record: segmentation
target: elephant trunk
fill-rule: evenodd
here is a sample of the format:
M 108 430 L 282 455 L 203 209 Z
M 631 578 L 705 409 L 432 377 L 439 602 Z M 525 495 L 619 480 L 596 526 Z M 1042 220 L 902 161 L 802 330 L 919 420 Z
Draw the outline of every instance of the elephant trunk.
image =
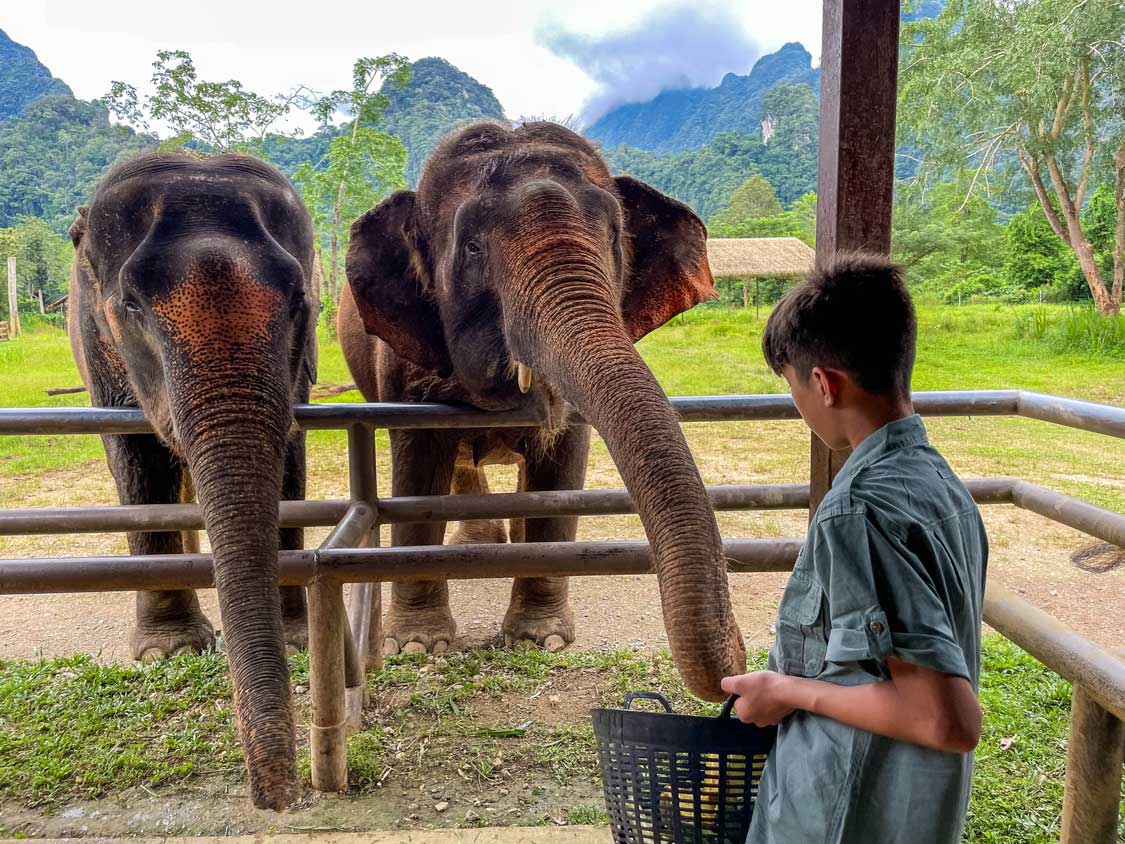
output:
M 595 235 L 584 232 L 576 210 L 567 221 L 570 202 L 555 202 L 523 219 L 554 222 L 518 240 L 508 257 L 520 290 L 504 304 L 508 330 L 516 355 L 561 392 L 601 434 L 638 510 L 652 548 L 666 627 L 677 669 L 691 690 L 702 698 L 721 701 L 720 678 L 746 670 L 742 636 L 733 617 L 720 535 L 702 480 L 667 397 L 631 342 L 617 305 L 619 293 L 611 281 Z
M 280 346 L 278 319 L 266 317 L 256 336 L 235 338 L 211 336 L 178 355 L 175 382 L 171 384 L 173 426 L 192 477 L 212 547 L 224 642 L 230 667 L 238 728 L 255 807 L 279 810 L 287 807 L 296 780 L 294 730 L 281 618 L 278 557 L 278 504 L 281 494 L 285 447 L 292 423 L 288 362 Z

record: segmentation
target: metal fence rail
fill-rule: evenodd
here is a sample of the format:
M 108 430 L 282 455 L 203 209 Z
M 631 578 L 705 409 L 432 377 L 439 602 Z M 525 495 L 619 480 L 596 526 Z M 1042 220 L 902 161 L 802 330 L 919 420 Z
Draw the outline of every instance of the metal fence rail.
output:
M 456 428 L 536 426 L 541 420 L 529 412 L 490 413 L 446 404 L 302 404 L 294 413 L 302 430 L 347 429 L 351 500 L 285 501 L 278 506 L 283 527 L 336 526 L 318 550 L 286 551 L 279 555 L 281 583 L 309 586 L 310 674 L 313 699 L 312 768 L 314 788 L 332 792 L 346 787 L 346 731 L 359 727 L 364 666 L 379 663 L 381 632 L 380 582 L 413 579 L 470 579 L 494 577 L 629 574 L 651 572 L 648 544 L 625 541 L 378 548 L 379 524 L 509 518 L 616 515 L 636 512 L 626 489 L 376 498 L 374 428 Z M 1125 664 L 1020 598 L 990 587 L 985 600 L 985 621 L 1076 686 L 1064 814 L 1064 841 L 1090 827 L 1116 829 L 1121 763 L 1091 764 L 1097 750 L 1120 742 L 1125 711 Z M 214 582 L 210 555 L 184 555 L 0 559 L 0 594 L 209 587 Z M 982 415 L 1019 416 L 1125 439 L 1125 408 L 1023 391 L 916 392 L 914 408 L 925 416 Z M 0 509 L 0 535 L 201 529 L 204 521 L 198 504 Z M 1125 548 L 1125 516 L 1017 478 L 966 480 L 978 504 L 1011 504 Z M 0 409 L 0 435 L 146 433 L 152 431 L 139 410 L 103 408 L 5 409 Z M 771 421 L 799 418 L 789 395 L 675 397 L 671 401 L 683 422 Z M 810 503 L 809 484 L 709 486 L 712 505 L 719 511 L 805 509 Z M 723 546 L 732 572 L 786 571 L 793 567 L 802 539 L 728 539 Z M 343 583 L 352 582 L 351 606 L 344 610 Z

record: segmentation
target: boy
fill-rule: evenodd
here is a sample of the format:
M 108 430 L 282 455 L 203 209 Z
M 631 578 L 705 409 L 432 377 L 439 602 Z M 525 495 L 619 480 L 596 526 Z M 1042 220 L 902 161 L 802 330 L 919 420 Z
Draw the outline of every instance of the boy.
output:
M 923 424 L 911 407 L 910 384 L 915 355 L 916 319 L 900 268 L 881 257 L 844 254 L 789 294 L 769 317 L 762 348 L 770 367 L 788 380 L 796 407 L 812 431 L 832 449 L 854 449 L 817 510 L 780 605 L 769 670 L 723 679 L 723 690 L 740 696 L 735 711 L 745 723 L 780 724 L 777 742 L 764 771 L 747 844 L 953 844 L 959 842 L 968 801 L 973 751 L 980 737 L 981 712 L 976 696 L 980 659 L 980 629 L 987 551 L 985 531 L 973 499 L 938 452 L 928 444 Z

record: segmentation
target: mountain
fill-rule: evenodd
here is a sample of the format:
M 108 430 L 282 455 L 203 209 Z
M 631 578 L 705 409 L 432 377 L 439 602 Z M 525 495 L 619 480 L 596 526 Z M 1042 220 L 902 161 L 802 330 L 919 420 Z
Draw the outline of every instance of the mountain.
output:
M 155 138 L 135 133 L 131 128 L 110 123 L 108 111 L 98 102 L 85 102 L 70 96 L 45 96 L 28 105 L 21 114 L 0 122 L 0 228 L 16 224 L 22 216 L 40 217 L 48 221 L 56 231 L 65 232 L 73 220 L 75 209 L 88 199 L 101 176 L 112 166 L 141 151 L 155 147 Z
M 429 57 L 413 62 L 410 82 L 401 89 L 384 84 L 381 91 L 389 100 L 380 128 L 400 138 L 407 150 L 407 184 L 416 186 L 423 164 L 438 140 L 463 123 L 482 119 L 505 120 L 503 109 L 491 90 L 444 59 Z M 305 138 L 288 138 L 276 135 L 267 135 L 263 153 L 290 177 L 300 164 L 307 161 L 315 167 L 323 164 L 331 139 L 341 132 L 338 127 L 328 126 Z
M 781 84 L 803 84 L 818 92 L 820 70 L 812 68 L 810 53 L 800 43 L 788 43 L 776 52 L 759 58 L 748 75 L 728 73 L 717 87 L 664 91 L 649 102 L 623 105 L 612 110 L 583 131 L 585 135 L 606 147 L 627 146 L 663 152 L 678 152 L 704 146 L 720 132 L 760 133 L 761 101 L 774 86 Z
M 424 162 L 439 139 L 461 124 L 481 119 L 505 120 L 503 109 L 491 89 L 441 58 L 429 57 L 413 62 L 410 82 L 401 89 L 384 86 L 383 91 L 391 102 L 384 115 L 384 129 L 400 138 L 408 151 L 407 182 L 412 185 L 416 184 Z
M 52 76 L 51 72 L 41 63 L 31 49 L 12 40 L 4 31 L 0 29 L 0 120 L 19 114 L 28 104 L 43 96 L 67 95 L 72 97 L 72 91 L 64 82 Z

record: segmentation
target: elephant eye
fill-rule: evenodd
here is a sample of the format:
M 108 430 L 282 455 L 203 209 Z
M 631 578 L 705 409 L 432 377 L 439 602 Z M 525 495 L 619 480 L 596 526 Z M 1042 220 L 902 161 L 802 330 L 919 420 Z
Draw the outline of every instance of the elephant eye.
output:
M 469 240 L 465 244 L 464 248 L 467 255 L 472 256 L 477 256 L 482 252 L 480 244 L 473 240 Z
M 129 314 L 135 316 L 141 314 L 141 308 L 138 302 L 131 298 L 125 298 L 122 303 L 124 310 Z

